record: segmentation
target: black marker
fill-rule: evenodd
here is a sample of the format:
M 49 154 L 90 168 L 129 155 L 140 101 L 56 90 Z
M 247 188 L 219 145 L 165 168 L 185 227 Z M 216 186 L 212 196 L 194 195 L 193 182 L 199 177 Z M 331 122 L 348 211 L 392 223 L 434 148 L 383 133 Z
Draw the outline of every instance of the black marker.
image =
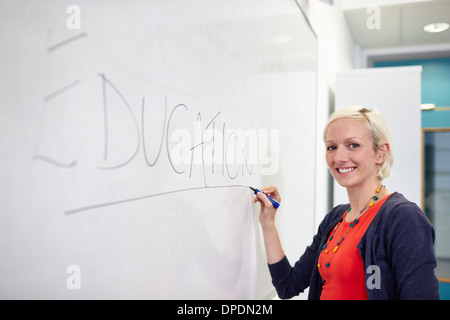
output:
M 267 197 L 271 202 L 274 208 L 278 208 L 280 205 L 280 203 L 268 195 L 261 191 L 261 190 L 250 187 L 251 190 L 254 191 L 255 196 L 258 192 L 260 192 L 266 195 Z

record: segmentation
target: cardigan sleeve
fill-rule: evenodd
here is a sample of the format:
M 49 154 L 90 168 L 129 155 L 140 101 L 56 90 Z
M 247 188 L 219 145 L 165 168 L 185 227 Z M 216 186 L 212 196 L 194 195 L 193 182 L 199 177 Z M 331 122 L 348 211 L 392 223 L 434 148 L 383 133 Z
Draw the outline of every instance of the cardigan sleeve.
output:
M 317 287 L 317 280 L 320 284 L 320 278 L 315 268 L 322 243 L 326 237 L 329 230 L 336 222 L 342 213 L 344 206 L 337 206 L 332 211 L 327 214 L 319 226 L 317 234 L 313 237 L 313 241 L 305 250 L 303 254 L 292 268 L 286 256 L 283 259 L 276 263 L 268 265 L 274 287 L 275 287 L 279 297 L 282 299 L 288 299 L 299 294 L 307 288 L 311 286 L 309 294 L 313 291 L 320 296 L 320 291 Z
M 428 299 L 439 299 L 438 286 L 438 281 L 434 273 L 436 262 L 433 245 L 435 236 L 434 230 L 430 222 L 423 212 L 413 202 L 406 202 L 396 207 L 393 211 L 390 227 L 388 233 L 387 242 L 392 269 L 396 284 L 396 295 L 399 299 L 408 300 L 419 299 L 423 300 Z
M 317 254 L 317 250 L 320 240 L 320 236 L 316 235 L 313 240 L 312 244 L 306 248 L 305 252 L 295 264 L 292 268 L 286 256 L 278 262 L 273 264 L 269 264 L 269 270 L 272 278 L 272 282 L 277 292 L 278 296 L 282 299 L 289 299 L 299 294 L 309 287 L 312 273 Z

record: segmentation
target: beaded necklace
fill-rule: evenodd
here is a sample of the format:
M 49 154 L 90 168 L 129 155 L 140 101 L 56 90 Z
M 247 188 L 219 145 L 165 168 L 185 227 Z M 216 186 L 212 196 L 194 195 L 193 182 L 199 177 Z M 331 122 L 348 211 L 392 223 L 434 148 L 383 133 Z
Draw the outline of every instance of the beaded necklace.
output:
M 375 195 L 371 197 L 364 207 L 360 210 L 359 214 L 356 219 L 355 219 L 350 223 L 350 227 L 343 237 L 341 237 L 334 248 L 330 258 L 326 264 L 325 262 L 325 267 L 329 267 L 334 254 L 338 251 L 339 247 L 349 232 L 351 230 L 358 224 L 359 220 L 358 220 L 368 208 L 371 208 L 379 198 L 378 195 L 382 188 L 386 186 L 382 185 L 376 189 Z M 351 210 L 350 206 L 339 220 L 336 225 L 331 232 L 330 236 L 325 244 L 322 249 L 325 253 L 329 252 L 327 248 L 333 238 L 336 231 L 346 216 Z M 318 268 L 321 267 L 320 263 L 317 264 Z

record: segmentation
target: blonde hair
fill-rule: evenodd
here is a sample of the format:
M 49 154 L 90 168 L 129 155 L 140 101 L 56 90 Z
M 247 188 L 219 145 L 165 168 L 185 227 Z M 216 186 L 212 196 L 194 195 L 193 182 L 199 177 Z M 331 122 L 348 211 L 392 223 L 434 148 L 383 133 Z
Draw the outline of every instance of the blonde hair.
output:
M 326 141 L 329 125 L 334 121 L 343 118 L 348 118 L 356 120 L 363 120 L 366 126 L 371 134 L 373 142 L 373 146 L 375 151 L 385 142 L 390 146 L 386 153 L 386 157 L 383 163 L 379 166 L 377 176 L 381 180 L 387 177 L 391 174 L 391 170 L 393 163 L 393 152 L 390 131 L 385 118 L 379 111 L 370 109 L 360 106 L 352 106 L 338 110 L 331 115 L 324 129 L 323 136 L 324 143 Z

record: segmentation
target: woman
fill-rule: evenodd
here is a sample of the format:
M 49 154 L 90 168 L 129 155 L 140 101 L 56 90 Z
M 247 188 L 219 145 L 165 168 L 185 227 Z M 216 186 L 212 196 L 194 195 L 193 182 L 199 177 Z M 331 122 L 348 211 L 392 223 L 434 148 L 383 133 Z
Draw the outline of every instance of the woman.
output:
M 378 111 L 359 107 L 350 107 L 336 112 L 330 117 L 323 134 L 326 150 L 326 161 L 332 175 L 339 184 L 347 189 L 349 204 L 338 205 L 329 212 L 321 223 L 311 245 L 305 251 L 292 268 L 284 253 L 275 226 L 276 210 L 268 199 L 260 192 L 254 200 L 261 203 L 260 222 L 262 227 L 268 262 L 272 280 L 280 298 L 290 298 L 309 288 L 309 299 L 439 299 L 438 290 L 438 282 L 434 274 L 436 263 L 433 246 L 434 240 L 434 231 L 431 224 L 419 207 L 405 198 L 400 193 L 392 192 L 382 185 L 382 180 L 389 175 L 393 160 L 392 146 L 388 127 L 384 118 Z M 281 197 L 276 187 L 270 186 L 261 190 L 281 202 Z

